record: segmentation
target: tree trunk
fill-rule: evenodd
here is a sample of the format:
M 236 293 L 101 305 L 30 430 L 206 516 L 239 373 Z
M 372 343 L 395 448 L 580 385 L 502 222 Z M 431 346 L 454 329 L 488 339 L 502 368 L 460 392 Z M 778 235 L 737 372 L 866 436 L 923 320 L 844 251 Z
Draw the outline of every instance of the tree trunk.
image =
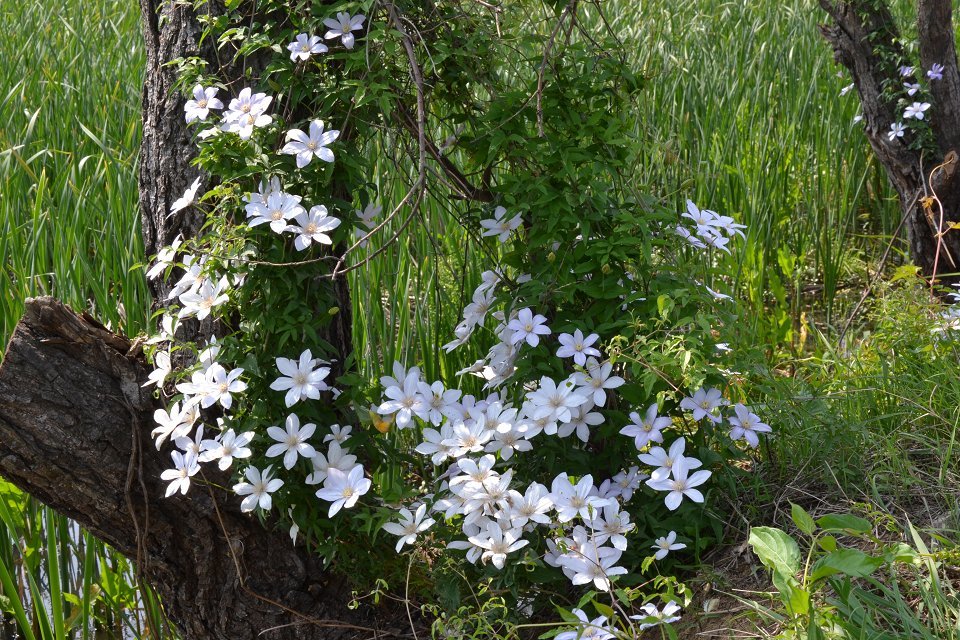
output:
M 88 316 L 79 316 L 51 298 L 30 299 L 0 367 L 0 473 L 20 488 L 67 515 L 135 561 L 143 578 L 159 592 L 166 612 L 186 638 L 237 640 L 265 635 L 269 638 L 354 638 L 406 636 L 410 631 L 407 614 L 392 608 L 349 610 L 350 590 L 342 578 L 322 570 L 321 561 L 302 546 L 294 547 L 286 532 L 263 526 L 253 515 L 239 512 L 239 499 L 229 491 L 230 475 L 209 467 L 196 476 L 189 494 L 164 500 L 165 485 L 159 478 L 168 460 L 153 450 L 150 434 L 157 402 L 141 386 L 147 372 L 139 351 Z M 184 98 L 173 89 L 177 71 L 164 63 L 183 56 L 201 56 L 225 81 L 242 77 L 244 70 L 221 67 L 213 43 L 198 45 L 201 29 L 189 3 L 140 0 L 147 62 L 143 96 L 143 137 L 140 161 L 140 206 L 146 252 L 152 255 L 179 235 L 193 236 L 204 220 L 192 207 L 168 217 L 169 206 L 199 174 L 190 164 L 195 148 L 183 119 Z M 350 352 L 349 295 L 345 281 L 336 283 L 343 319 L 325 338 L 345 355 Z M 159 306 L 170 287 L 159 280 L 150 285 Z M 213 329 L 193 323 L 187 326 L 189 340 Z M 255 76 L 263 61 L 245 59 L 244 66 Z M 203 9 L 215 13 L 223 10 L 220 0 L 211 0 Z
M 0 367 L 0 473 L 21 488 L 74 520 L 136 562 L 145 578 L 159 593 L 167 613 L 186 638 L 235 640 L 254 637 L 271 628 L 268 638 L 340 638 L 397 637 L 409 630 L 392 611 L 348 610 L 350 591 L 341 578 L 323 570 L 319 559 L 301 546 L 294 547 L 285 531 L 268 530 L 252 515 L 239 513 L 239 500 L 228 490 L 230 475 L 208 466 L 187 495 L 164 499 L 165 483 L 159 479 L 166 462 L 153 450 L 150 435 L 155 400 L 140 385 L 147 371 L 128 340 L 113 334 L 89 317 L 79 316 L 51 298 L 30 299 Z
M 866 136 L 898 194 L 908 235 L 911 258 L 925 276 L 950 281 L 958 280 L 948 275 L 960 272 L 960 232 L 947 232 L 950 223 L 960 220 L 960 180 L 956 179 L 957 152 L 960 147 L 960 80 L 953 40 L 951 0 L 919 0 L 917 9 L 921 67 L 906 77 L 900 77 L 899 67 L 912 65 L 900 44 L 900 35 L 889 8 L 877 0 L 854 0 L 849 2 L 819 1 L 832 20 L 832 24 L 821 26 L 821 33 L 833 48 L 835 59 L 849 70 L 861 99 Z M 935 139 L 936 149 L 924 153 L 909 147 L 914 135 L 908 132 L 903 138 L 888 139 L 891 124 L 904 121 L 900 98 L 913 101 L 902 88 L 904 82 L 917 82 L 935 62 L 944 65 L 943 80 L 929 82 L 931 107 L 925 115 Z M 939 203 L 928 198 L 934 195 Z

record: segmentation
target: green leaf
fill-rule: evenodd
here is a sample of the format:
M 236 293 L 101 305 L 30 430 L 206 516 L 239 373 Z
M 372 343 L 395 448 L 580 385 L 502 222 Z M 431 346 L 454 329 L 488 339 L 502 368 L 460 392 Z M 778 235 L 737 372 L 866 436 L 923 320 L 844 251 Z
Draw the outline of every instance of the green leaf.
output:
M 769 568 L 788 576 L 795 574 L 799 569 L 801 557 L 798 545 L 791 537 L 780 529 L 768 527 L 752 527 L 748 542 L 763 564 Z
M 609 621 L 616 617 L 616 613 L 613 608 L 595 600 L 593 602 L 594 607 L 599 614 L 605 616 Z
M 873 573 L 877 568 L 883 564 L 883 559 L 874 557 L 856 549 L 839 549 L 820 558 L 814 565 L 811 577 L 813 581 L 838 573 L 857 578 L 865 577 Z
M 814 521 L 807 511 L 797 504 L 791 503 L 791 516 L 793 521 L 800 531 L 808 535 L 812 534 L 816 526 Z
M 848 514 L 830 514 L 822 517 L 816 520 L 816 524 L 826 531 L 831 531 L 860 534 L 864 534 L 872 531 L 872 526 L 870 522 L 862 518 Z

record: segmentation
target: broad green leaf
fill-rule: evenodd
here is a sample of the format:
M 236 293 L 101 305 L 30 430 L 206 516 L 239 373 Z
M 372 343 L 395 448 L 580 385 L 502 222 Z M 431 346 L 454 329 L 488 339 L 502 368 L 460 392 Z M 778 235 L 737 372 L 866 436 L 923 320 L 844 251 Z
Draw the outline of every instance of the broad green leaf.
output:
M 801 556 L 797 543 L 787 534 L 780 529 L 768 527 L 752 527 L 748 542 L 763 564 L 769 568 L 786 575 L 791 576 L 799 570 Z
M 810 535 L 814 530 L 816 525 L 813 519 L 806 510 L 799 505 L 791 503 L 791 516 L 793 521 L 801 532 Z
M 831 514 L 822 517 L 816 520 L 816 524 L 826 531 L 851 532 L 858 534 L 863 534 L 872 531 L 872 526 L 870 522 L 862 518 L 848 514 Z
M 856 549 L 839 549 L 822 557 L 814 564 L 811 580 L 816 580 L 837 573 L 841 573 L 853 577 L 867 577 L 883 564 L 883 560 L 864 553 Z

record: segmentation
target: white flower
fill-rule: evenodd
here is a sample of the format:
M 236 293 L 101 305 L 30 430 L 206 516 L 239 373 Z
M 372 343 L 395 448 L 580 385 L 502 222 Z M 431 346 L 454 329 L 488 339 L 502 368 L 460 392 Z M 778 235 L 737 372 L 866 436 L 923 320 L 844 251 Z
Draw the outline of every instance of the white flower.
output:
M 891 142 L 896 138 L 903 138 L 906 128 L 902 122 L 897 122 L 890 125 L 890 131 L 888 134 L 888 138 Z
M 913 96 L 915 94 L 919 91 L 921 87 L 919 83 L 904 83 L 903 85 L 909 96 Z
M 539 483 L 533 482 L 523 495 L 514 490 L 510 490 L 510 509 L 509 514 L 513 527 L 523 527 L 530 523 L 549 525 L 552 519 L 546 514 L 555 507 L 546 487 Z
M 519 539 L 522 531 L 517 528 L 509 528 L 505 531 L 498 522 L 490 521 L 487 525 L 486 529 L 475 536 L 470 536 L 469 541 L 476 546 L 484 550 L 481 556 L 483 562 L 489 561 L 498 569 L 503 569 L 507 555 L 527 545 L 530 541 Z
M 701 470 L 688 477 L 688 470 L 701 461 L 691 458 L 679 458 L 674 463 L 672 469 L 672 478 L 665 478 L 658 480 L 650 479 L 645 484 L 658 491 L 665 491 L 669 493 L 665 498 L 665 503 L 669 510 L 673 511 L 679 507 L 684 496 L 688 497 L 695 502 L 702 503 L 704 498 L 701 492 L 695 488 L 705 482 L 712 475 L 710 471 Z
M 680 616 L 676 614 L 680 611 L 681 607 L 671 600 L 664 607 L 662 613 L 653 602 L 647 603 L 641 607 L 643 614 L 631 616 L 631 619 L 636 620 L 641 622 L 637 630 L 642 631 L 648 629 L 663 623 L 671 623 L 679 620 Z
M 902 77 L 906 77 L 912 75 L 916 69 L 912 66 L 902 65 L 904 66 L 899 67 L 899 72 Z
M 202 121 L 206 119 L 211 109 L 216 110 L 222 109 L 224 105 L 220 100 L 215 97 L 219 89 L 215 87 L 205 88 L 198 84 L 193 88 L 193 99 L 186 102 L 184 107 L 185 115 L 185 122 L 190 123 L 196 121 Z
M 209 316 L 214 307 L 227 302 L 229 298 L 226 293 L 229 288 L 229 284 L 225 276 L 214 285 L 210 279 L 205 279 L 197 289 L 180 294 L 179 299 L 183 306 L 178 315 L 180 319 L 195 315 L 199 321 Z
M 290 60 L 295 62 L 298 58 L 302 61 L 307 61 L 312 54 L 318 54 L 327 52 L 328 48 L 321 40 L 319 36 L 303 33 L 296 36 L 295 41 L 289 43 L 287 48 L 290 52 Z
M 396 424 L 399 429 L 403 429 L 409 426 L 414 415 L 426 421 L 430 407 L 429 403 L 420 392 L 419 370 L 411 370 L 403 380 L 402 385 L 388 386 L 383 394 L 390 399 L 379 405 L 378 412 L 382 415 L 388 415 L 396 413 Z
M 607 506 L 603 507 L 602 514 L 597 513 L 592 521 L 590 521 L 590 526 L 594 533 L 594 541 L 597 545 L 610 541 L 614 548 L 623 551 L 627 548 L 626 534 L 635 529 L 636 525 L 630 522 L 630 514 L 626 511 L 621 511 L 619 503 L 612 501 Z
M 273 192 L 266 196 L 266 202 L 252 201 L 245 206 L 245 210 L 248 217 L 247 225 L 253 227 L 265 223 L 269 223 L 271 230 L 278 234 L 287 230 L 289 226 L 289 220 L 303 213 L 305 209 L 301 206 L 299 198 L 283 192 Z
M 842 88 L 840 92 L 840 96 L 844 96 L 845 95 L 854 88 L 855 85 L 852 83 Z
M 545 376 L 541 378 L 538 388 L 534 391 L 527 394 L 527 398 L 533 408 L 531 416 L 534 420 L 542 418 L 548 418 L 550 422 L 569 422 L 572 417 L 572 410 L 589 401 L 587 396 L 569 379 L 556 383 L 550 378 Z M 555 434 L 555 426 L 544 430 L 549 435 Z
M 688 241 L 693 247 L 700 249 L 706 248 L 706 245 L 697 237 L 691 234 L 689 230 L 681 225 L 677 225 L 675 229 L 676 234 Z
M 335 19 L 325 19 L 324 24 L 329 28 L 324 37 L 326 39 L 333 39 L 340 37 L 345 48 L 352 49 L 354 45 L 355 38 L 351 31 L 360 30 L 365 20 L 365 16 L 361 14 L 351 16 L 348 12 L 338 12 Z
M 510 219 L 505 218 L 506 210 L 503 206 L 497 206 L 494 211 L 494 217 L 490 219 L 481 220 L 480 225 L 485 229 L 481 234 L 483 237 L 496 236 L 501 243 L 505 243 L 508 239 L 511 233 L 521 226 L 522 222 L 522 218 L 519 214 Z
M 555 636 L 555 640 L 608 640 L 615 637 L 608 629 L 607 624 L 607 618 L 604 616 L 600 616 L 590 622 L 588 616 L 580 609 L 576 608 L 571 611 L 582 621 L 583 625 L 578 625 L 575 629 L 561 632 Z
M 189 407 L 182 410 L 179 400 L 171 406 L 169 410 L 157 409 L 154 413 L 154 420 L 159 426 L 151 431 L 151 437 L 156 437 L 156 448 L 159 450 L 164 440 L 168 437 L 175 439 L 190 432 L 198 417 L 195 407 Z
M 613 365 L 610 361 L 600 364 L 595 358 L 589 358 L 586 363 L 588 375 L 579 374 L 576 378 L 578 384 L 583 386 L 585 391 L 593 394 L 591 398 L 595 405 L 602 407 L 606 404 L 606 390 L 616 389 L 626 383 L 622 377 L 611 375 Z
M 536 347 L 539 343 L 539 335 L 548 335 L 552 332 L 546 325 L 546 317 L 539 314 L 534 315 L 530 308 L 524 308 L 519 311 L 516 318 L 510 321 L 507 325 L 507 329 L 513 332 L 510 336 L 509 343 L 515 345 L 520 342 L 525 341 L 532 347 Z
M 230 409 L 232 405 L 232 393 L 241 393 L 247 389 L 247 384 L 237 378 L 244 372 L 244 368 L 234 368 L 228 373 L 220 364 L 214 363 L 206 370 L 205 377 L 208 387 L 201 404 L 205 409 L 218 401 L 224 409 Z
M 554 504 L 557 514 L 558 523 L 568 522 L 578 515 L 588 521 L 593 517 L 590 513 L 597 514 L 601 508 L 612 503 L 612 500 L 593 495 L 595 491 L 592 475 L 588 474 L 582 477 L 575 486 L 564 471 L 554 479 L 551 488 L 550 498 Z
M 296 463 L 298 457 L 313 458 L 317 453 L 313 446 L 306 442 L 315 432 L 316 425 L 312 423 L 305 424 L 301 427 L 299 417 L 292 413 L 285 420 L 285 430 L 273 425 L 267 429 L 268 435 L 278 442 L 266 450 L 266 457 L 284 456 L 283 462 L 285 469 L 291 469 Z
M 265 511 L 269 511 L 272 506 L 272 493 L 278 490 L 285 483 L 279 479 L 271 479 L 270 474 L 272 467 L 268 466 L 263 472 L 252 466 L 246 469 L 245 475 L 248 482 L 237 483 L 233 488 L 236 495 L 246 496 L 241 503 L 241 512 L 250 512 L 258 506 Z
M 693 419 L 697 421 L 707 418 L 715 423 L 719 423 L 722 419 L 713 411 L 724 403 L 721 392 L 717 389 L 713 388 L 709 389 L 701 388 L 695 392 L 692 397 L 686 397 L 681 400 L 680 408 L 693 412 Z
M 930 108 L 930 103 L 925 103 L 915 102 L 906 108 L 903 116 L 905 119 L 914 118 L 920 120 L 924 120 L 924 112 Z
M 170 208 L 169 212 L 171 215 L 190 206 L 194 203 L 196 197 L 196 193 L 200 187 L 201 177 L 197 177 L 190 187 L 185 191 L 181 197 L 174 201 Z
M 169 351 L 162 350 L 156 352 L 154 356 L 154 369 L 148 376 L 148 380 L 141 386 L 146 387 L 152 385 L 156 385 L 162 387 L 166 378 L 171 372 L 171 361 Z
M 762 422 L 760 418 L 755 414 L 751 413 L 749 408 L 739 403 L 734 406 L 736 417 L 729 418 L 729 422 L 733 427 L 730 432 L 731 439 L 736 440 L 744 438 L 751 447 L 756 448 L 759 444 L 758 433 L 773 431 L 770 426 Z
M 435 523 L 435 520 L 431 518 L 425 518 L 426 510 L 426 504 L 421 504 L 417 509 L 415 514 L 405 507 L 400 510 L 401 522 L 397 523 L 390 522 L 383 525 L 383 529 L 394 535 L 400 536 L 396 546 L 396 550 L 399 554 L 401 548 L 406 544 L 413 545 L 416 541 L 417 535 L 427 529 Z
M 313 368 L 317 365 L 317 360 L 313 358 L 311 351 L 307 349 L 302 352 L 298 362 L 291 359 L 277 357 L 276 362 L 279 371 L 283 375 L 270 384 L 270 388 L 276 391 L 287 391 L 285 398 L 285 403 L 288 408 L 304 399 L 319 399 L 321 392 L 330 388 L 323 380 L 330 374 L 330 367 Z
M 665 416 L 658 416 L 657 404 L 653 403 L 647 410 L 643 418 L 636 412 L 631 412 L 629 416 L 632 422 L 620 430 L 620 434 L 634 438 L 636 449 L 641 449 L 650 442 L 663 442 L 662 430 L 672 424 L 672 419 Z
M 944 66 L 939 63 L 934 63 L 931 68 L 931 69 L 927 71 L 927 76 L 932 80 L 942 80 L 943 76 Z
M 155 264 L 146 272 L 147 278 L 153 280 L 163 273 L 173 263 L 177 251 L 183 240 L 179 233 L 171 245 L 163 248 L 158 252 Z
M 313 241 L 321 244 L 332 245 L 332 239 L 326 234 L 337 228 L 342 223 L 339 219 L 328 215 L 326 207 L 322 205 L 318 205 L 311 208 L 309 212 L 303 211 L 297 215 L 295 219 L 298 226 L 290 225 L 285 229 L 298 234 L 294 242 L 296 249 L 301 251 L 307 249 Z
M 706 290 L 710 293 L 713 298 L 717 300 L 728 300 L 733 299 L 729 295 L 718 292 L 714 290 L 708 286 L 704 285 Z
M 218 460 L 218 467 L 222 470 L 228 469 L 235 458 L 239 459 L 248 458 L 252 455 L 251 449 L 247 446 L 255 436 L 254 432 L 250 431 L 236 435 L 233 429 L 229 429 L 216 440 L 204 440 L 201 444 L 202 452 L 200 456 L 200 462 Z
M 587 356 L 601 356 L 600 352 L 592 346 L 599 338 L 599 334 L 593 333 L 585 338 L 580 329 L 576 329 L 573 335 L 564 333 L 558 335 L 558 340 L 562 345 L 556 355 L 560 358 L 572 357 L 575 363 L 585 367 Z
M 671 444 L 669 451 L 665 451 L 662 447 L 653 447 L 647 453 L 638 455 L 640 461 L 657 468 L 651 474 L 652 480 L 660 480 L 666 478 L 671 472 L 674 462 L 684 457 L 683 455 L 685 448 L 685 438 L 680 437 Z M 686 458 L 689 469 L 701 467 L 700 461 L 695 458 Z
M 343 449 L 337 441 L 331 441 L 329 447 L 327 454 L 319 452 L 312 458 L 313 468 L 313 472 L 306 477 L 305 483 L 309 485 L 314 485 L 322 483 L 327 477 L 330 469 L 337 469 L 344 472 L 349 472 L 356 464 L 356 456 Z
M 221 127 L 224 131 L 237 133 L 242 139 L 246 140 L 250 138 L 254 128 L 266 126 L 272 122 L 272 117 L 264 113 L 272 101 L 272 97 L 262 93 L 255 93 L 248 87 L 241 90 L 237 98 L 233 99 L 223 117 L 224 122 Z
M 622 555 L 622 551 L 618 549 L 600 546 L 591 541 L 584 540 L 584 544 L 579 545 L 579 549 L 563 555 L 559 559 L 559 563 L 574 585 L 580 585 L 592 582 L 598 590 L 607 591 L 611 589 L 611 577 L 626 574 L 628 569 L 616 565 Z
M 654 556 L 656 560 L 661 560 L 667 556 L 670 551 L 683 549 L 687 547 L 685 544 L 676 542 L 677 535 L 676 532 L 671 530 L 667 535 L 667 536 L 656 539 L 655 544 L 650 547 L 657 550 Z
M 169 497 L 179 490 L 182 494 L 186 494 L 190 485 L 190 477 L 196 474 L 199 470 L 196 456 L 192 454 L 186 455 L 179 451 L 173 451 L 171 454 L 175 468 L 166 470 L 161 473 L 161 479 L 171 481 L 165 493 L 165 497 Z
M 200 424 L 197 428 L 195 437 L 191 438 L 186 435 L 175 439 L 174 444 L 179 449 L 186 455 L 193 456 L 201 463 L 200 455 L 202 450 L 203 434 L 203 429 L 204 425 Z
M 285 154 L 296 155 L 296 163 L 298 168 L 302 168 L 308 165 L 314 156 L 331 164 L 334 160 L 334 153 L 326 147 L 338 138 L 340 134 L 339 130 L 324 131 L 324 124 L 322 120 L 313 120 L 309 126 L 309 135 L 298 129 L 289 130 L 286 135 L 287 143 L 279 152 Z
M 364 471 L 362 465 L 356 465 L 347 473 L 335 468 L 330 468 L 323 488 L 315 492 L 318 498 L 332 503 L 327 516 L 332 517 L 342 508 L 350 508 L 355 505 L 360 496 L 368 492 L 371 486 L 371 481 L 363 477 Z
M 343 444 L 350 436 L 352 430 L 352 426 L 346 425 L 342 427 L 338 424 L 334 424 L 329 426 L 331 432 L 323 437 L 322 442 L 325 443 L 335 441 L 340 444 Z

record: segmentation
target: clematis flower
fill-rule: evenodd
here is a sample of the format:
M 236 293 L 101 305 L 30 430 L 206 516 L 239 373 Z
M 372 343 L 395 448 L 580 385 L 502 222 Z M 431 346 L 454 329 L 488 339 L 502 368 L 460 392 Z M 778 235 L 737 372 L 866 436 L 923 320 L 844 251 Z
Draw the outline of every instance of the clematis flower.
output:
M 568 522 L 578 515 L 586 521 L 592 519 L 591 512 L 596 515 L 600 509 L 612 503 L 614 501 L 594 495 L 594 488 L 592 475 L 588 474 L 584 476 L 574 485 L 568 477 L 565 471 L 556 477 L 552 483 L 550 497 L 557 511 L 557 520 L 561 523 Z
M 332 240 L 327 233 L 331 232 L 341 224 L 341 220 L 328 215 L 326 207 L 322 205 L 318 205 L 311 208 L 309 212 L 303 211 L 296 216 L 295 220 L 297 224 L 288 226 L 286 230 L 297 234 L 294 243 L 297 250 L 302 251 L 307 249 L 313 241 L 321 244 L 332 245 Z
M 399 554 L 401 548 L 406 544 L 413 545 L 416 541 L 417 535 L 427 529 L 435 523 L 435 520 L 431 518 L 425 518 L 426 512 L 426 504 L 421 504 L 417 509 L 415 514 L 405 507 L 400 510 L 401 521 L 398 523 L 391 522 L 383 525 L 383 529 L 394 535 L 400 536 L 396 546 L 396 550 Z
M 693 419 L 697 421 L 707 418 L 715 423 L 721 422 L 722 418 L 714 413 L 714 410 L 724 403 L 721 392 L 717 389 L 713 388 L 709 389 L 701 388 L 695 392 L 692 397 L 686 397 L 681 400 L 680 408 L 693 412 Z
M 183 195 L 172 203 L 169 213 L 171 215 L 190 206 L 194 203 L 196 197 L 196 193 L 200 187 L 201 177 L 197 177 L 190 187 L 185 191 Z
M 340 131 L 336 130 L 324 131 L 324 124 L 322 120 L 313 120 L 309 126 L 309 135 L 298 129 L 289 130 L 286 135 L 287 142 L 279 153 L 295 155 L 297 167 L 302 168 L 308 165 L 314 156 L 331 164 L 334 160 L 334 153 L 326 147 L 339 137 Z
M 897 122 L 890 125 L 890 131 L 888 134 L 888 138 L 891 142 L 897 138 L 903 138 L 906 128 L 902 122 Z
M 328 48 L 321 40 L 319 36 L 303 33 L 296 36 L 295 41 L 289 43 L 287 48 L 290 52 L 290 57 L 291 61 L 295 61 L 299 58 L 302 62 L 309 59 L 311 55 L 328 52 Z
M 914 118 L 920 120 L 924 120 L 924 112 L 930 108 L 930 103 L 925 103 L 915 102 L 906 108 L 903 116 L 905 119 Z
M 158 351 L 154 356 L 154 369 L 148 376 L 148 380 L 141 386 L 146 387 L 152 385 L 156 385 L 162 387 L 166 378 L 171 372 L 171 360 L 169 351 Z
M 912 96 L 918 92 L 921 87 L 919 83 L 904 83 L 903 86 L 907 92 L 908 96 Z
M 299 417 L 292 413 L 285 420 L 285 430 L 275 426 L 268 427 L 267 432 L 270 437 L 278 442 L 266 450 L 266 457 L 284 456 L 283 462 L 285 469 L 291 469 L 296 463 L 298 457 L 312 458 L 317 455 L 316 449 L 306 441 L 315 433 L 316 425 L 312 423 L 307 423 L 301 427 Z
M 217 439 L 211 440 L 204 440 L 201 444 L 202 451 L 200 457 L 201 462 L 217 460 L 219 469 L 226 470 L 232 465 L 234 458 L 241 459 L 252 457 L 252 450 L 247 446 L 255 436 L 253 431 L 236 434 L 233 429 L 229 429 Z
M 685 544 L 676 542 L 677 536 L 676 532 L 671 530 L 666 536 L 656 539 L 655 544 L 650 547 L 657 550 L 653 557 L 657 560 L 661 560 L 667 556 L 670 551 L 683 549 L 687 547 Z
M 609 630 L 606 616 L 600 616 L 591 621 L 585 612 L 580 609 L 576 608 L 571 612 L 578 617 L 582 624 L 578 625 L 575 629 L 561 632 L 555 636 L 555 640 L 608 640 L 615 637 Z
M 325 19 L 324 24 L 329 28 L 324 37 L 326 39 L 333 39 L 340 37 L 344 47 L 348 49 L 352 49 L 355 42 L 355 38 L 352 31 L 360 30 L 365 20 L 365 16 L 361 14 L 351 16 L 348 12 L 338 12 L 335 19 Z
M 220 100 L 215 97 L 219 89 L 215 87 L 205 88 L 198 84 L 193 88 L 193 99 L 186 102 L 184 107 L 185 115 L 185 121 L 189 123 L 206 120 L 210 110 L 218 110 L 223 109 L 224 105 Z
M 258 506 L 264 511 L 269 511 L 272 507 L 272 498 L 271 494 L 278 490 L 284 484 L 283 480 L 271 478 L 271 465 L 262 471 L 252 466 L 247 468 L 245 475 L 247 482 L 238 483 L 232 488 L 237 495 L 246 496 L 241 504 L 241 512 L 250 512 Z
M 529 541 L 520 539 L 521 530 L 516 528 L 508 528 L 504 530 L 498 522 L 490 521 L 482 532 L 475 536 L 471 536 L 469 540 L 472 544 L 482 549 L 481 559 L 484 563 L 489 560 L 496 568 L 503 569 L 507 555 L 527 545 Z
M 283 192 L 271 192 L 266 198 L 266 202 L 251 202 L 244 207 L 248 218 L 248 226 L 253 227 L 265 223 L 269 223 L 271 230 L 279 234 L 289 229 L 289 220 L 298 216 L 306 210 L 301 206 L 299 198 Z
M 558 340 L 562 345 L 556 355 L 560 358 L 572 357 L 575 363 L 585 367 L 587 356 L 594 356 L 599 357 L 601 354 L 597 349 L 591 346 L 599 339 L 599 335 L 595 333 L 585 337 L 579 328 L 572 334 L 563 333 L 558 335 Z
M 629 616 L 634 620 L 641 622 L 637 630 L 642 631 L 651 628 L 660 624 L 676 622 L 682 616 L 676 615 L 682 608 L 671 599 L 664 607 L 661 612 L 654 603 L 648 603 L 640 607 L 644 614 Z
M 270 388 L 276 391 L 287 391 L 285 398 L 285 403 L 288 408 L 304 399 L 319 399 L 321 392 L 330 388 L 323 380 L 330 374 L 330 367 L 321 367 L 314 369 L 318 362 L 313 357 L 311 352 L 308 348 L 302 352 L 298 361 L 277 357 L 276 362 L 279 371 L 283 375 L 270 384 Z
M 529 346 L 534 347 L 538 346 L 541 335 L 549 335 L 552 331 L 545 325 L 547 318 L 539 314 L 534 315 L 530 308 L 524 308 L 519 311 L 516 317 L 507 324 L 507 328 L 512 332 L 509 339 L 510 344 L 515 345 L 525 340 Z
M 693 462 L 699 463 L 701 461 L 690 458 L 680 458 L 675 461 L 671 470 L 673 476 L 657 480 L 649 479 L 645 484 L 658 491 L 666 491 L 665 503 L 669 510 L 676 510 L 680 505 L 684 497 L 688 497 L 695 502 L 702 503 L 704 498 L 701 492 L 695 488 L 705 482 L 713 474 L 709 471 L 701 470 L 688 477 L 688 472 L 693 466 Z
M 635 447 L 639 450 L 651 442 L 663 442 L 662 430 L 672 424 L 672 419 L 666 416 L 658 416 L 658 408 L 655 402 L 647 410 L 643 418 L 636 412 L 631 412 L 629 416 L 632 422 L 620 430 L 620 434 L 634 438 Z
M 741 438 L 745 439 L 752 448 L 756 448 L 759 444 L 758 433 L 771 432 L 772 430 L 770 426 L 762 422 L 759 417 L 742 404 L 738 403 L 734 408 L 737 417 L 728 418 L 732 427 L 730 434 L 731 439 L 736 440 Z
M 674 462 L 684 457 L 685 443 L 685 438 L 680 437 L 671 444 L 669 451 L 665 451 L 662 447 L 653 447 L 647 453 L 638 455 L 640 461 L 657 468 L 651 474 L 652 480 L 660 480 L 669 476 Z M 694 458 L 687 458 L 688 463 L 688 468 L 697 468 L 701 466 L 700 461 Z
M 332 517 L 342 508 L 350 508 L 355 505 L 359 497 L 367 493 L 371 486 L 371 481 L 363 477 L 364 471 L 362 465 L 356 465 L 347 473 L 335 468 L 330 468 L 323 488 L 316 492 L 317 497 L 323 500 L 332 502 L 327 516 Z
M 927 76 L 932 80 L 942 80 L 943 76 L 944 66 L 939 63 L 934 63 L 931 68 L 927 72 Z
M 161 479 L 170 481 L 164 497 L 169 497 L 179 490 L 181 494 L 186 494 L 190 486 L 190 478 L 198 472 L 199 468 L 196 456 L 192 454 L 185 454 L 179 451 L 173 451 L 171 454 L 174 464 L 174 469 L 170 469 L 166 470 L 161 473 Z
M 188 317 L 196 316 L 198 320 L 202 320 L 209 316 L 213 308 L 228 301 L 226 291 L 230 288 L 228 282 L 224 276 L 214 285 L 210 279 L 204 279 L 199 288 L 180 294 L 179 299 L 183 306 L 178 315 L 180 319 Z
M 522 219 L 519 214 L 509 219 L 506 216 L 506 209 L 501 206 L 497 206 L 494 211 L 494 217 L 490 219 L 481 220 L 480 224 L 485 230 L 481 233 L 482 237 L 496 236 L 501 243 L 505 243 L 508 239 L 511 233 L 522 225 Z
M 313 467 L 313 472 L 306 477 L 305 482 L 308 485 L 321 484 L 327 477 L 330 469 L 337 469 L 344 472 L 349 472 L 356 464 L 356 456 L 343 449 L 337 441 L 330 442 L 327 454 L 318 451 L 312 459 Z

